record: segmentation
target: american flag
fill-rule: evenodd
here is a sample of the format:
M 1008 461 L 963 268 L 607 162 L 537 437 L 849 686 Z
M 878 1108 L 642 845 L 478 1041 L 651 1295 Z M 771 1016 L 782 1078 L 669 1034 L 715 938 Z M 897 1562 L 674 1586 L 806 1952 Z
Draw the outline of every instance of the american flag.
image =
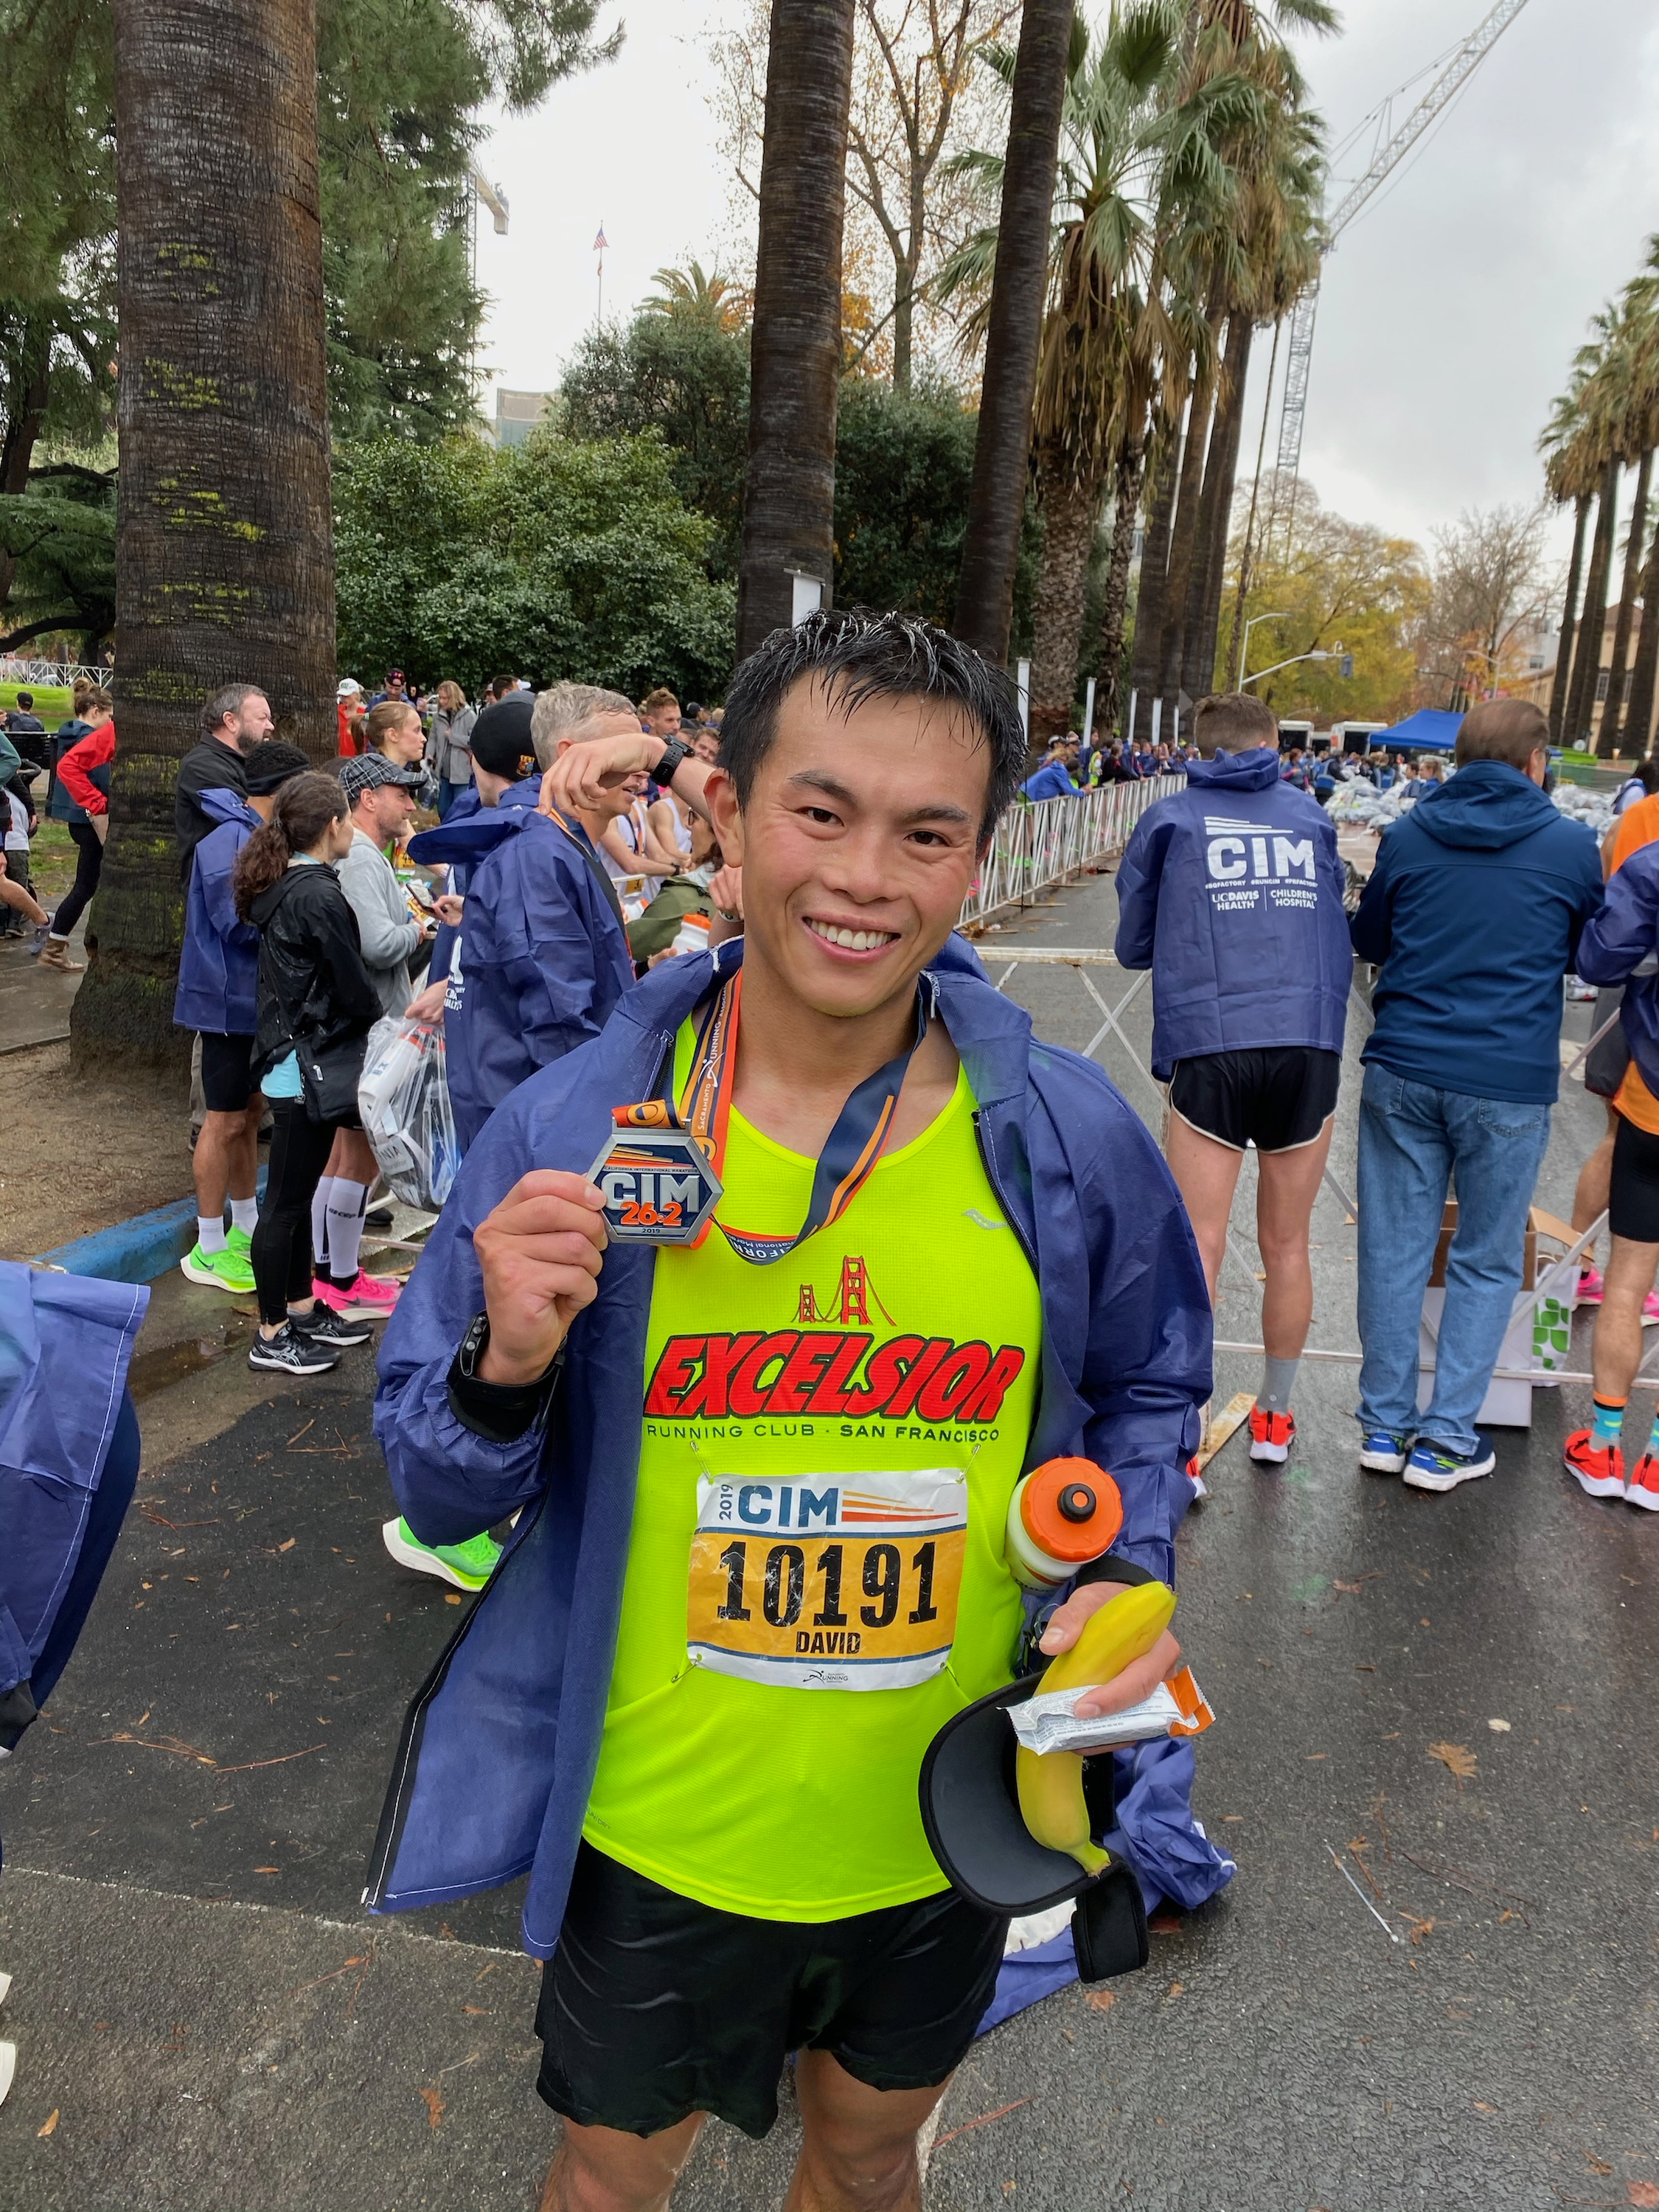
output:
M 594 240 L 593 251 L 599 252 L 606 250 L 608 244 L 602 224 Z

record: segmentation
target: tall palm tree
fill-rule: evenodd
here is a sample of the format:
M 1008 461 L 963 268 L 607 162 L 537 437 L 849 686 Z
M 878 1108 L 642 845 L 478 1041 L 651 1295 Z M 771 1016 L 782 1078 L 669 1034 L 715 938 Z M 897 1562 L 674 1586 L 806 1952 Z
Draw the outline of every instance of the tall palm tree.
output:
M 726 334 L 744 329 L 748 319 L 749 303 L 742 289 L 716 270 L 706 273 L 699 261 L 692 258 L 685 270 L 672 266 L 658 269 L 652 280 L 659 289 L 640 302 L 640 312 L 665 317 L 676 317 L 704 322 Z
M 183 1039 L 172 1024 L 173 981 L 183 915 L 172 830 L 172 782 L 204 695 L 235 678 L 263 687 L 282 732 L 323 759 L 334 750 L 334 607 L 317 151 L 317 81 L 313 0 L 115 0 L 120 348 L 117 620 L 119 735 L 106 871 L 94 912 L 95 952 L 70 1018 L 76 1064 L 175 1060 Z
M 749 454 L 745 475 L 738 589 L 737 652 L 744 659 L 772 630 L 791 621 L 794 571 L 818 579 L 826 606 L 832 593 L 836 426 L 842 353 L 842 258 L 847 144 L 854 31 L 854 0 L 772 0 L 752 329 Z
M 1025 0 L 1012 77 L 1008 136 L 1000 175 L 1000 209 L 985 323 L 985 355 L 963 554 L 952 625 L 955 633 L 1000 665 L 1006 661 L 1031 434 L 1031 415 L 1048 281 L 1049 233 L 1058 149 L 1073 40 L 1073 0 Z
M 1087 566 L 1109 483 L 1121 486 L 1131 441 L 1142 444 L 1152 392 L 1187 343 L 1176 340 L 1171 287 L 1160 256 L 1178 210 L 1201 194 L 1220 201 L 1232 186 L 1213 149 L 1216 135 L 1257 100 L 1255 90 L 1237 76 L 1206 87 L 1203 99 L 1182 104 L 1171 96 L 1180 70 L 1188 12 L 1182 0 L 1140 0 L 1115 10 L 1097 43 L 1079 26 L 1072 40 L 1048 270 L 1050 301 L 1043 321 L 1033 422 L 1033 460 L 1044 520 L 1044 546 L 1034 607 L 1031 721 L 1034 738 L 1065 726 L 1073 703 Z M 940 296 L 979 289 L 1000 236 L 989 227 L 968 240 L 939 275 Z M 979 153 L 960 159 L 993 191 L 1002 179 L 999 157 Z

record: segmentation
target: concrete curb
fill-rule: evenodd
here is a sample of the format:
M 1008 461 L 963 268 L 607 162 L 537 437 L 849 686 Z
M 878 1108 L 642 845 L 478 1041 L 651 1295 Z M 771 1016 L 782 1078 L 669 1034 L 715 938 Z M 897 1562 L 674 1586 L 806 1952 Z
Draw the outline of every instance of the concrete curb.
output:
M 33 1262 L 76 1275 L 134 1284 L 147 1283 L 167 1273 L 189 1252 L 196 1242 L 196 1200 L 193 1195 L 33 1256 Z M 257 1194 L 263 1199 L 267 1167 L 261 1162 L 257 1183 Z

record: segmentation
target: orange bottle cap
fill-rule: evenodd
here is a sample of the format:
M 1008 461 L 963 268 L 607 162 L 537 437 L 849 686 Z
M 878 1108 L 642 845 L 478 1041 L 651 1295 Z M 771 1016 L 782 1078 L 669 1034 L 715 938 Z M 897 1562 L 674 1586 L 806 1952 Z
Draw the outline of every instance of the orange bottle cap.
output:
M 1121 1497 L 1113 1478 L 1090 1461 L 1079 1457 L 1052 1459 L 1036 1470 L 1025 1482 L 1020 1498 L 1020 1518 L 1027 1534 L 1040 1551 L 1057 1561 L 1079 1565 L 1097 1557 L 1108 1549 L 1123 1525 Z

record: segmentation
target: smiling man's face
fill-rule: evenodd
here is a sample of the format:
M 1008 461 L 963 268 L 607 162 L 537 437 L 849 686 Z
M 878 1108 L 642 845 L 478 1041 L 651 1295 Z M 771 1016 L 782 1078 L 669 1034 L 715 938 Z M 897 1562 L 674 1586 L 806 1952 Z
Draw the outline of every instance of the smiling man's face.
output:
M 925 697 L 871 701 L 848 716 L 815 685 L 799 682 L 786 697 L 746 806 L 739 811 L 730 778 L 717 769 L 708 795 L 725 858 L 742 866 L 748 958 L 759 955 L 799 1001 L 830 1016 L 866 1014 L 908 989 L 951 931 L 975 877 L 991 764 L 988 745 L 958 712 Z

